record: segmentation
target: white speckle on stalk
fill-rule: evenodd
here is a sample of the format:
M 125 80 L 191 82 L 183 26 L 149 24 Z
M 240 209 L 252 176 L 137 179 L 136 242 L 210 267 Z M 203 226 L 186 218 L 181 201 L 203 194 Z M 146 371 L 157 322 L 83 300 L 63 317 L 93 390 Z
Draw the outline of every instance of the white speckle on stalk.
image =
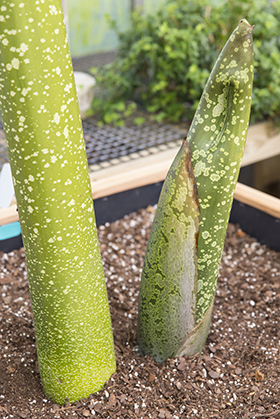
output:
M 20 47 L 20 51 L 23 53 L 27 52 L 28 50 L 28 45 L 24 44 L 26 43 L 21 43 Z
M 70 83 L 66 85 L 64 89 L 65 92 L 70 93 L 70 91 L 72 87 L 72 83 Z M 68 101 L 69 103 L 70 98 Z M 73 98 L 72 99 L 73 101 Z
M 217 181 L 221 178 L 220 177 L 218 174 L 214 174 L 214 173 L 210 175 L 210 179 L 213 181 Z
M 57 124 L 61 123 L 60 122 L 60 115 L 57 113 L 55 113 L 53 121 Z
M 51 16 L 52 15 L 57 15 L 58 13 L 57 9 L 54 5 L 50 5 L 49 8 Z
M 10 64 L 9 62 L 6 66 L 7 70 L 9 71 L 13 69 L 13 68 L 15 69 L 19 69 L 19 63 L 20 65 L 19 59 L 15 58 L 13 58 L 13 59 Z
M 69 138 L 69 132 L 67 127 L 65 127 L 63 133 L 63 134 L 66 139 Z
M 212 114 L 215 117 L 219 117 L 222 113 L 224 109 L 225 105 L 225 99 L 224 94 L 222 94 L 218 96 L 218 103 L 214 106 Z
M 21 93 L 22 93 L 23 96 L 26 96 L 27 95 L 29 90 L 31 89 L 29 88 L 23 88 Z
M 210 235 L 208 231 L 203 231 L 202 235 L 203 239 L 205 239 L 206 240 Z

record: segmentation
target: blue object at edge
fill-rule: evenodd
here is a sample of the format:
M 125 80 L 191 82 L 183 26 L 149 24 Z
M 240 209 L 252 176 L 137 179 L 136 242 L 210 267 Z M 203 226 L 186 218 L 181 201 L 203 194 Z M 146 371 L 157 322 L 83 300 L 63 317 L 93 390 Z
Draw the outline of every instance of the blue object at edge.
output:
M 20 235 L 21 233 L 20 224 L 18 220 L 17 222 L 15 222 L 0 226 L 0 241 L 15 237 Z

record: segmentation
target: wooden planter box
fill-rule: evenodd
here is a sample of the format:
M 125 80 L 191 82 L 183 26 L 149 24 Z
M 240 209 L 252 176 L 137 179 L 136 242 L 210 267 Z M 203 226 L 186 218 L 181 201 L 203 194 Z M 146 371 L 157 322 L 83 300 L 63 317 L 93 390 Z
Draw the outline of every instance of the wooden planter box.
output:
M 108 222 L 112 222 L 134 211 L 157 203 L 163 181 L 172 162 L 178 150 L 177 147 L 159 153 L 111 167 L 91 173 L 92 192 L 95 208 L 97 226 Z M 230 221 L 239 224 L 242 229 L 262 243 L 267 245 L 273 249 L 280 251 L 280 199 L 271 196 L 238 182 L 236 190 Z M 242 166 L 246 166 L 280 154 L 280 135 L 267 123 L 260 123 L 249 128 L 247 144 L 243 159 Z M 0 227 L 18 221 L 18 215 L 15 204 L 6 209 L 0 209 Z M 9 239 L 0 241 L 0 251 L 9 251 L 22 246 L 21 236 L 17 235 Z

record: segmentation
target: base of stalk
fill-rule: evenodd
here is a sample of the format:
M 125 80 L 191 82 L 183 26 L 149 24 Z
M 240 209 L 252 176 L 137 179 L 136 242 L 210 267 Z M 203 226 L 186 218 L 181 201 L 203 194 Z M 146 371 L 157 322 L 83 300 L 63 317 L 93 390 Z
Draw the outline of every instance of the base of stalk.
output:
M 192 356 L 198 353 L 201 353 L 205 345 L 208 335 L 210 327 L 214 298 L 209 307 L 200 321 L 188 336 L 179 349 L 176 354 L 176 357 L 185 355 Z

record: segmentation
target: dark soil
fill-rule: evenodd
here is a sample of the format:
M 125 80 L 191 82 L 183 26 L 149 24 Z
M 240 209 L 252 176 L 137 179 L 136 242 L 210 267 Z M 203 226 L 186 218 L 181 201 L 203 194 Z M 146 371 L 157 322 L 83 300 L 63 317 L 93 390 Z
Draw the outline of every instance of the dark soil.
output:
M 279 326 L 280 298 L 280 254 L 260 244 L 233 225 L 229 225 L 221 267 L 210 333 L 203 353 L 190 358 L 184 357 L 168 360 L 161 365 L 156 363 L 150 357 L 141 357 L 137 350 L 137 303 L 141 268 L 154 210 L 148 207 L 121 220 L 99 228 L 100 245 L 105 267 L 116 349 L 117 371 L 100 392 L 71 405 L 59 406 L 46 399 L 42 391 L 36 359 L 35 341 L 24 254 L 24 249 L 7 254 L 0 253 L 0 288 L 1 292 L 0 309 L 0 418 L 62 418 L 66 419 L 87 418 L 240 418 L 280 418 L 280 330 Z

